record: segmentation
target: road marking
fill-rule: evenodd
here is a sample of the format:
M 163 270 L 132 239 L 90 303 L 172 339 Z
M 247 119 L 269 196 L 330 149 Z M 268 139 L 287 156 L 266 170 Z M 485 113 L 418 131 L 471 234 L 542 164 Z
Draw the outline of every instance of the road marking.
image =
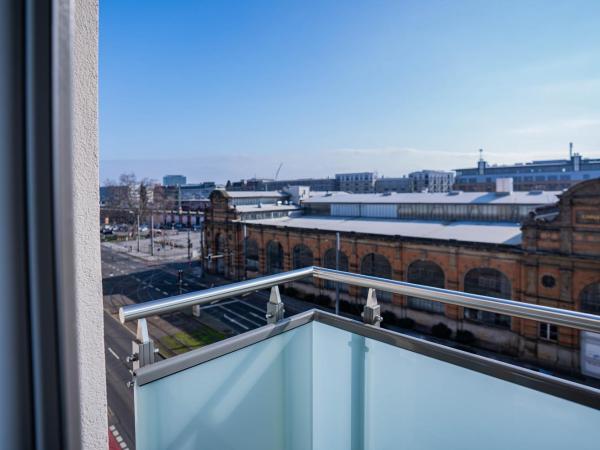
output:
M 165 295 L 169 295 L 168 292 L 164 291 L 162 291 L 162 294 Z
M 224 313 L 224 318 L 237 325 L 241 327 L 246 330 L 249 330 L 249 327 L 237 321 L 236 320 L 229 317 L 225 314 Z
M 233 315 L 238 317 L 239 318 L 247 321 L 258 327 L 262 326 L 262 324 L 257 323 L 238 313 L 232 310 L 223 308 L 226 310 L 226 311 Z
M 120 360 L 119 356 L 111 349 L 113 348 L 108 347 L 108 351 L 118 360 Z
M 162 281 L 165 283 L 163 284 L 170 285 L 172 284 L 168 281 L 166 280 Z
M 154 287 L 154 289 L 158 292 L 160 292 L 160 289 L 158 287 Z M 152 287 L 152 285 L 149 286 Z
M 245 301 L 241 300 L 240 302 L 245 305 L 262 313 L 265 314 L 265 311 L 260 308 Z
M 128 450 L 128 447 L 124 440 L 114 425 L 111 425 L 109 428 L 116 441 L 123 450 Z
M 218 307 L 225 305 L 239 302 L 239 300 L 233 300 L 220 302 L 218 299 L 215 303 L 213 303 L 207 306 L 202 306 L 202 310 Z
M 265 315 L 261 316 L 251 311 L 249 311 L 248 314 L 253 316 L 257 318 L 262 320 L 266 320 L 266 319 Z

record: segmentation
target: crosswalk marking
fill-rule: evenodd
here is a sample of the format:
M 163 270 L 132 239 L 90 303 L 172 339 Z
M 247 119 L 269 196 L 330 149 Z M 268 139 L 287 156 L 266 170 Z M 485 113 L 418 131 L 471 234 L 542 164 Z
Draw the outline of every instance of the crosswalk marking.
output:
M 233 323 L 241 327 L 246 330 L 250 330 L 248 329 L 250 328 L 245 325 L 232 318 L 231 318 L 226 314 L 225 313 L 223 317 Z

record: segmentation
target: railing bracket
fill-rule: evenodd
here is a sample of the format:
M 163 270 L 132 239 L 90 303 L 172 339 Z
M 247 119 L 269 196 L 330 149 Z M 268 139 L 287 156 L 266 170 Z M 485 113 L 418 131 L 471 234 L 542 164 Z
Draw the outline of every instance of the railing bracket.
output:
M 383 320 L 381 314 L 380 306 L 378 303 L 375 289 L 369 288 L 368 292 L 367 301 L 362 313 L 363 322 L 366 324 L 371 325 L 378 327 Z
M 155 349 L 154 343 L 149 335 L 146 318 L 142 318 L 137 320 L 137 327 L 136 340 L 132 340 L 132 354 L 127 359 L 128 362 L 132 363 L 133 372 L 140 368 L 155 362 L 155 355 L 158 349 Z
M 276 323 L 284 318 L 284 311 L 285 313 L 284 305 L 281 299 L 280 292 L 278 286 L 273 286 L 271 289 L 270 296 L 269 300 L 267 304 L 267 313 L 266 315 L 267 323 L 272 324 Z

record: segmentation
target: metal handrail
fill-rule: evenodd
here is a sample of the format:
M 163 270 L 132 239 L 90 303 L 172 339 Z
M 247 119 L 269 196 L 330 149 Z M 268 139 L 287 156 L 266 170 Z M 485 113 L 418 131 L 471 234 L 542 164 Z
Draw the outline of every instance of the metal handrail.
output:
M 196 305 L 206 305 L 232 296 L 264 289 L 310 276 L 321 279 L 345 283 L 357 286 L 430 300 L 448 304 L 471 308 L 528 319 L 600 333 L 600 317 L 595 315 L 533 304 L 443 289 L 376 277 L 311 266 L 305 268 L 212 288 L 197 292 L 121 307 L 119 311 L 120 321 L 124 322 L 170 312 Z
M 220 300 L 247 293 L 276 286 L 280 284 L 295 281 L 312 275 L 314 271 L 313 266 L 299 269 L 221 286 L 147 302 L 123 306 L 119 310 L 119 318 L 122 323 L 155 315 L 163 314 L 189 307 L 197 305 L 205 305 L 214 303 Z

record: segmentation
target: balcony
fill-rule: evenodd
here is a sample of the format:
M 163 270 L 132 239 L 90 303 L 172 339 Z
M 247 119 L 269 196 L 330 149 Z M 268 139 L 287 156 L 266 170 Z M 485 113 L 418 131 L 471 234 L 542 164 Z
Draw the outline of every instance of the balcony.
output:
M 592 331 L 600 332 L 600 320 L 597 316 L 314 267 L 310 267 L 120 309 L 121 321 L 138 320 L 138 342 L 134 344 L 136 364 L 134 380 L 137 446 L 141 449 L 371 449 L 502 449 L 563 448 L 596 449 L 600 440 L 600 390 L 383 329 L 376 292 L 384 291 Z M 153 362 L 153 343 L 148 337 L 144 317 L 199 305 L 206 305 L 231 296 L 266 288 L 271 289 L 266 326 L 161 362 Z M 285 319 L 277 285 L 310 276 L 369 289 L 362 322 L 314 309 Z

